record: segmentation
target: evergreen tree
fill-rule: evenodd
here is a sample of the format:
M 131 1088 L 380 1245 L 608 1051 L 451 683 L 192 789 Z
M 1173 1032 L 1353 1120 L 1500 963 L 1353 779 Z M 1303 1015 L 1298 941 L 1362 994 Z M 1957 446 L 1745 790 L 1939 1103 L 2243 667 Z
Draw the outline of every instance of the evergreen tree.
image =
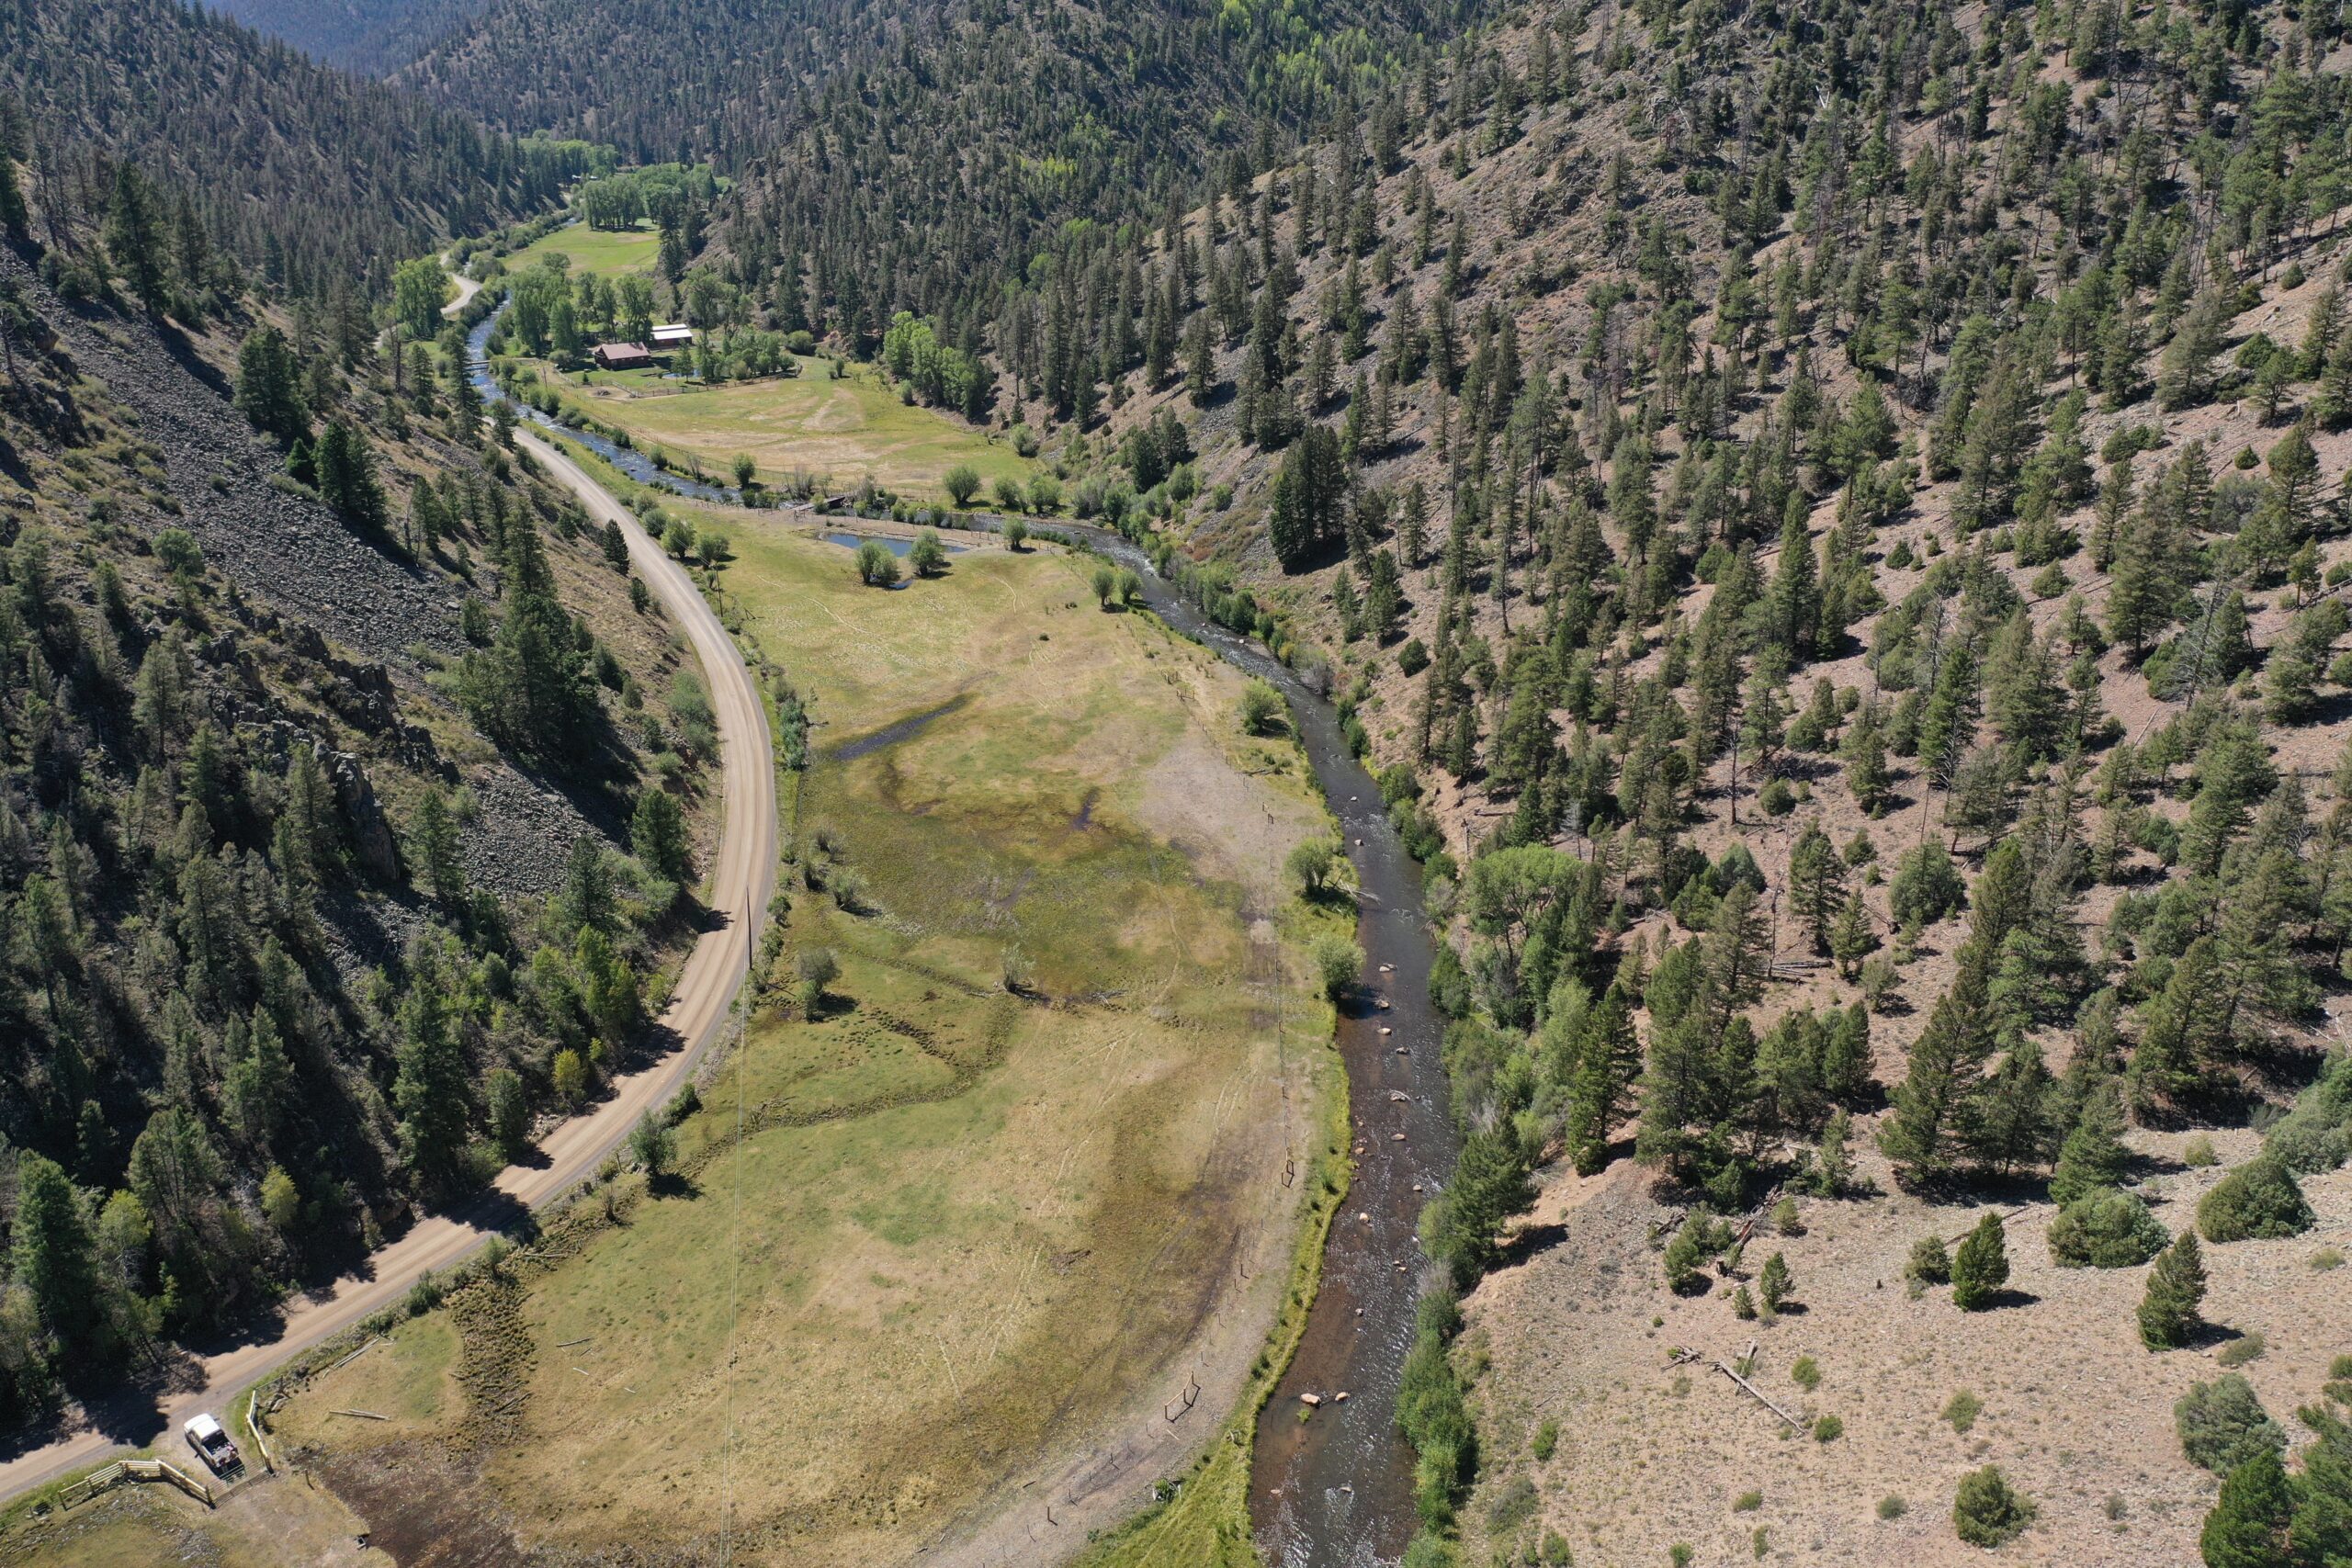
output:
M 1894 1096 L 1894 1111 L 1880 1132 L 1880 1145 L 1905 1181 L 1929 1182 L 1949 1174 L 1953 1166 L 1976 1066 L 1986 1050 L 1962 1003 L 1949 991 L 1935 1005 L 1927 1026 L 1910 1052 L 1908 1074 Z
M 657 785 L 641 791 L 631 823 L 631 848 L 640 862 L 656 874 L 673 882 L 683 879 L 688 869 L 689 844 L 684 815 L 674 796 Z
M 12 1228 L 11 1270 L 14 1280 L 25 1287 L 40 1319 L 60 1340 L 74 1346 L 88 1344 L 97 1326 L 93 1308 L 98 1295 L 95 1238 L 85 1204 L 61 1167 L 28 1148 L 17 1154 L 16 1209 Z
M 373 451 L 366 437 L 339 418 L 328 422 L 314 448 L 316 484 L 322 502 L 355 528 L 374 533 L 385 530 L 388 520 L 387 500 L 376 473 Z
M 1625 1098 L 1641 1063 L 1640 1045 L 1623 988 L 1612 983 L 1589 1019 L 1577 1059 L 1564 1134 L 1570 1157 L 1579 1175 L 1592 1176 L 1603 1168 L 1610 1137 L 1623 1116 Z
M 1816 953 L 1831 953 L 1833 934 L 1846 903 L 1845 869 L 1826 834 L 1816 819 L 1809 821 L 1791 850 L 1790 889 L 1793 909 L 1812 935 Z
M 1965 1312 L 1982 1311 L 1994 1304 L 1998 1291 L 2009 1279 L 2009 1266 L 2006 1252 L 2004 1224 L 1997 1213 L 1987 1213 L 1963 1240 L 1953 1256 L 1951 1269 L 1954 1304 Z
M 2120 1187 L 2131 1154 L 2122 1140 L 2125 1122 L 2120 1087 L 2110 1079 L 2098 1084 L 2084 1101 L 2076 1120 L 2062 1145 L 2049 1190 L 2052 1201 L 2063 1208 L 2101 1191 Z
M 421 946 L 412 959 L 411 983 L 401 1010 L 391 1099 L 399 1118 L 403 1157 L 417 1181 L 430 1189 L 446 1190 L 459 1174 L 468 1125 L 467 1066 L 449 1010 L 448 977 L 441 956 L 429 946 Z
M 109 260 L 125 279 L 133 296 L 150 311 L 160 315 L 170 306 L 173 282 L 162 219 L 153 187 L 135 165 L 127 160 L 118 163 L 102 235 Z
M 1535 1195 L 1526 1162 L 1514 1139 L 1506 1129 L 1478 1129 L 1464 1139 L 1453 1182 L 1438 1203 L 1430 1241 L 1431 1254 L 1449 1269 L 1458 1289 L 1467 1291 L 1500 1257 L 1498 1235 L 1504 1221 L 1531 1208 Z
M 2206 1276 L 2195 1234 L 2185 1231 L 2156 1260 L 2136 1314 L 2143 1344 L 2153 1352 L 2186 1347 L 2200 1324 L 2199 1311 L 2206 1291 Z
M 2294 1519 L 2294 1497 L 2278 1452 L 2265 1447 L 2229 1472 L 2201 1530 L 2199 1547 L 2205 1568 L 2275 1568 L 2294 1559 L 2288 1550 L 2288 1535 Z
M 256 429 L 288 445 L 307 437 L 310 419 L 300 392 L 300 376 L 290 346 L 276 327 L 265 324 L 248 333 L 241 344 L 234 404 Z

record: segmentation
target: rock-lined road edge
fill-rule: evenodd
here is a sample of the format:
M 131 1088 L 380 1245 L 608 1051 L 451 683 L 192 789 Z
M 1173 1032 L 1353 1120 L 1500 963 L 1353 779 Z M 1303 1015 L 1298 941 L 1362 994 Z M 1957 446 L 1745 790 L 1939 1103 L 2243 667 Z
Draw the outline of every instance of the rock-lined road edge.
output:
M 191 1416 L 220 1405 L 291 1359 L 401 1301 L 418 1278 L 458 1265 L 489 1239 L 519 1205 L 535 1209 L 559 1198 L 597 1169 L 648 1111 L 667 1103 L 729 1018 L 774 888 L 777 847 L 773 744 L 758 688 L 739 649 L 684 570 L 645 534 L 632 514 L 571 459 L 534 435 L 517 433 L 516 443 L 583 502 L 594 519 L 621 525 L 632 565 L 682 630 L 705 671 L 720 741 L 723 820 L 707 902 L 716 919 L 689 953 L 659 1024 L 684 1044 L 650 1065 L 614 1080 L 610 1096 L 591 1110 L 562 1123 L 537 1144 L 543 1164 L 505 1168 L 491 1191 L 453 1212 L 431 1215 L 369 1257 L 366 1277 L 346 1275 L 323 1290 L 292 1299 L 275 1335 L 199 1359 L 200 1386 L 166 1396 L 152 1409 L 114 1406 L 102 1413 L 106 1430 L 85 1429 L 0 1463 L 0 1503 L 80 1469 L 163 1440 Z

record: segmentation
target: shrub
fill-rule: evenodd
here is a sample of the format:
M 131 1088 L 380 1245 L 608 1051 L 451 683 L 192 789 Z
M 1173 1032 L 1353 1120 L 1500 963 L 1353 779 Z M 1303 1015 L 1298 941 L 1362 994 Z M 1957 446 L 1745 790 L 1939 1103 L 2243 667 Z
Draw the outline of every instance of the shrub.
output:
M 1264 681 L 1253 679 L 1246 685 L 1239 705 L 1240 725 L 1246 734 L 1261 736 L 1272 733 L 1277 727 L 1283 710 L 1283 698 L 1275 688 Z
M 1461 1382 L 1448 1357 L 1448 1346 L 1461 1327 L 1459 1308 L 1452 1296 L 1441 1291 L 1424 1296 L 1418 1306 L 1415 1339 L 1401 1372 L 1397 1401 L 1397 1422 L 1417 1453 L 1416 1478 L 1417 1505 L 1423 1523 L 1433 1529 L 1446 1529 L 1476 1464 L 1476 1438 Z
M 1814 1437 L 1817 1442 L 1826 1444 L 1841 1437 L 1844 1429 L 1841 1418 L 1833 1414 L 1819 1416 L 1814 1426 Z
M 1821 1381 L 1821 1374 L 1816 1359 L 1809 1355 L 1799 1356 L 1792 1365 L 1790 1373 L 1792 1380 L 1809 1392 L 1817 1388 Z
M 1748 1490 L 1736 1499 L 1732 1506 L 1734 1512 L 1752 1512 L 1761 1508 L 1764 1495 L 1758 1490 Z
M 1775 1228 L 1781 1235 L 1800 1235 L 1805 1233 L 1795 1198 L 1783 1196 L 1775 1205 L 1770 1216 Z
M 1321 989 L 1327 998 L 1336 1001 L 1356 984 L 1365 960 L 1363 949 L 1348 939 L 1328 932 L 1317 937 L 1311 945 L 1310 952 Z
M 2330 1271 L 2342 1267 L 2345 1261 L 2345 1256 L 2341 1250 L 2333 1247 L 2323 1247 L 2314 1252 L 2308 1260 L 2309 1267 L 2315 1271 Z
M 1906 1278 L 1922 1283 L 1939 1284 L 1950 1282 L 1951 1264 L 1945 1244 L 1940 1235 L 1930 1235 L 1921 1238 L 1913 1245 L 1905 1268 Z
M 855 570 L 860 582 L 864 585 L 887 588 L 896 583 L 899 576 L 897 558 L 886 546 L 876 540 L 869 539 L 860 543 L 855 553 Z
M 1948 1401 L 1940 1415 L 1940 1418 L 1950 1424 L 1956 1434 L 1963 1435 L 1972 1429 L 1982 1408 L 1982 1402 L 1970 1390 L 1962 1389 L 1956 1392 Z
M 1897 924 L 1916 927 L 1932 924 L 1962 907 L 1965 900 L 1965 881 L 1939 840 L 1932 840 L 1905 853 L 1898 866 L 1889 891 L 1892 913 Z
M 1775 776 L 1765 785 L 1758 797 L 1759 806 L 1768 816 L 1776 817 L 1786 815 L 1795 804 L 1794 794 L 1788 781 Z
M 1663 1266 L 1668 1286 L 1678 1294 L 1696 1294 L 1705 1290 L 1705 1279 L 1702 1269 L 1706 1260 L 1719 1252 L 1724 1245 L 1717 1224 L 1695 1210 L 1689 1214 L 1664 1252 Z
M 2225 1475 L 2266 1450 L 2283 1454 L 2289 1442 L 2284 1429 L 2267 1415 L 2244 1375 L 2230 1371 L 2212 1383 L 2197 1382 L 2175 1404 L 2176 1427 L 2186 1457 L 2217 1475 Z
M 2053 1261 L 2063 1267 L 2127 1268 L 2143 1264 L 2162 1251 L 2170 1240 L 2167 1233 L 2137 1196 L 2109 1190 L 2078 1200 L 2065 1207 L 2052 1224 L 2047 1238 Z
M 2298 1235 L 2311 1227 L 2315 1218 L 2293 1177 L 2281 1160 L 2265 1154 L 2231 1171 L 2200 1201 L 2198 1210 L 2198 1231 L 2210 1242 L 2222 1243 L 2244 1239 L 2272 1239 Z
M 2222 1348 L 2216 1357 L 2217 1361 L 2226 1369 L 2246 1364 L 2262 1357 L 2267 1351 L 2267 1337 L 2258 1331 L 2249 1331 Z
M 1907 1503 L 1901 1495 L 1890 1494 L 1881 1498 L 1876 1506 L 1877 1517 L 1883 1520 L 1890 1521 L 1902 1517 L 1907 1511 Z
M 1546 1419 L 1538 1428 L 1531 1446 L 1532 1456 L 1540 1462 L 1548 1461 L 1555 1451 L 1559 1430 L 1559 1422 L 1555 1419 Z
M 1952 1517 L 1956 1532 L 1962 1542 L 1986 1548 L 1999 1547 L 2025 1530 L 2036 1513 L 2032 1504 L 2016 1492 L 2008 1483 L 1997 1466 L 1988 1465 L 1963 1477 L 1957 1491 Z
M 1539 1503 L 1538 1490 L 1531 1478 L 1521 1475 L 1505 1483 L 1487 1505 L 1487 1523 L 1490 1529 L 1499 1535 L 1509 1535 L 1534 1514 Z

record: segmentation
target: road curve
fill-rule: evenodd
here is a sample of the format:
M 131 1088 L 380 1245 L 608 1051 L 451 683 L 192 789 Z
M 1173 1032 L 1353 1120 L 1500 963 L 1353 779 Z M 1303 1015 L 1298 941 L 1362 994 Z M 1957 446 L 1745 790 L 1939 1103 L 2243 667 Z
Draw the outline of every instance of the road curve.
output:
M 660 1024 L 684 1043 L 651 1065 L 615 1080 L 609 1097 L 539 1141 L 542 1164 L 507 1168 L 496 1180 L 493 1191 L 457 1211 L 427 1217 L 370 1257 L 366 1277 L 349 1276 L 289 1303 L 276 1335 L 200 1359 L 201 1385 L 132 1414 L 109 1406 L 105 1430 L 87 1429 L 0 1462 L 0 1502 L 84 1467 L 156 1442 L 199 1411 L 220 1409 L 232 1395 L 291 1359 L 401 1300 L 417 1278 L 461 1263 L 523 1204 L 536 1209 L 573 1188 L 621 1144 L 645 1111 L 668 1101 L 728 1019 L 774 887 L 777 847 L 773 747 L 757 686 L 737 647 L 684 570 L 643 533 L 632 514 L 567 457 L 531 434 L 515 439 L 598 518 L 620 524 L 636 570 L 683 631 L 706 672 L 721 745 L 722 825 L 708 903 L 718 918 L 691 950 Z

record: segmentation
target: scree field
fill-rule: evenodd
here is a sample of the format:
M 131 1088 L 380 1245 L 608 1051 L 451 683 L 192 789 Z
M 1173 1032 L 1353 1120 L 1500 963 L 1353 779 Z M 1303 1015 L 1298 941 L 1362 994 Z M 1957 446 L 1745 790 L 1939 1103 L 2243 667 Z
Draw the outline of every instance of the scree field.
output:
M 1240 1395 L 1287 1281 L 1306 1184 L 1283 1179 L 1314 1158 L 1337 1075 L 1302 946 L 1332 916 L 1304 904 L 1280 870 L 1291 845 L 1329 829 L 1293 743 L 1239 732 L 1238 675 L 1147 616 L 1098 609 L 1083 559 L 984 547 L 954 556 L 946 575 L 886 591 L 857 586 L 848 549 L 736 513 L 724 588 L 747 636 L 811 701 L 813 765 L 788 794 L 787 940 L 741 1049 L 717 1066 L 678 1133 L 676 1172 L 650 1186 L 628 1175 L 582 1202 L 528 1258 L 401 1331 L 409 1339 L 314 1381 L 279 1419 L 396 1553 L 408 1538 L 705 1550 L 724 1535 L 740 1559 L 813 1565 L 974 1557 L 1051 1491 L 1061 1556 L 1133 1507 L 1153 1475 L 1179 1471 Z M 831 971 L 813 1011 L 791 998 L 796 975 Z M 1188 1427 L 1160 1415 L 1191 1387 L 1202 1407 Z M 357 1404 L 393 1418 L 376 1423 L 329 1415 Z

